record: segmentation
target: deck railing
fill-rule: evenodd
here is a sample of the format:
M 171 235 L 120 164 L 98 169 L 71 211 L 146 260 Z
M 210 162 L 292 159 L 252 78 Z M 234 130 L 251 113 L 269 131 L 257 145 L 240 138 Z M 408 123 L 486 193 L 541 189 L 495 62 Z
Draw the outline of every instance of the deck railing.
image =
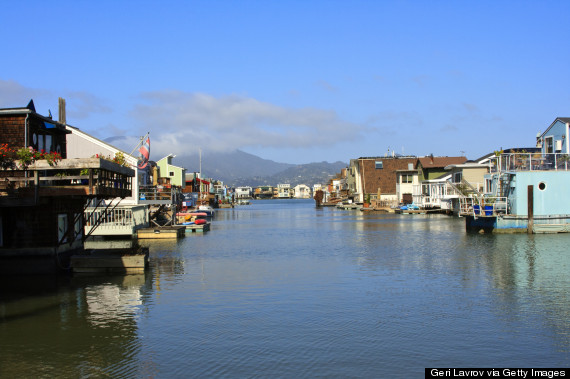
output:
M 175 186 L 165 186 L 160 185 L 156 186 L 139 186 L 139 202 L 146 204 L 178 204 L 182 202 L 184 198 L 181 187 Z
M 561 153 L 551 153 L 549 154 L 537 152 L 533 153 L 522 153 L 514 153 L 502 154 L 494 158 L 491 168 L 491 172 L 506 171 L 549 171 L 553 170 L 560 171 L 570 171 L 570 155 Z
M 508 197 L 501 197 L 481 196 L 479 197 L 468 197 L 460 198 L 460 207 L 459 214 L 465 216 L 471 216 L 480 217 L 484 216 L 489 217 L 495 217 L 499 215 L 505 215 L 509 214 Z
M 85 235 L 132 235 L 137 230 L 148 226 L 148 207 L 144 205 L 131 206 L 118 207 L 111 210 L 92 208 L 87 208 L 84 213 L 85 219 Z
M 117 197 L 126 197 L 131 195 L 132 181 L 134 170 L 116 163 L 97 158 L 83 158 L 81 159 L 64 159 L 53 165 L 41 160 L 22 168 L 0 170 L 0 176 L 2 184 L 0 188 L 0 196 L 11 198 L 35 197 L 37 199 L 44 196 L 80 196 L 110 198 Z

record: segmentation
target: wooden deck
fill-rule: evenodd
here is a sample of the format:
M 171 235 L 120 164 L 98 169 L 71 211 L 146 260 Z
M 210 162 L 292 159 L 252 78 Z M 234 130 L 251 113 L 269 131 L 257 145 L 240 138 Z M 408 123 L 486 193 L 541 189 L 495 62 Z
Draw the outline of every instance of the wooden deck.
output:
M 170 226 L 150 228 L 139 229 L 137 232 L 137 238 L 142 239 L 175 239 L 184 236 L 186 226 L 182 225 L 173 225 L 175 226 Z

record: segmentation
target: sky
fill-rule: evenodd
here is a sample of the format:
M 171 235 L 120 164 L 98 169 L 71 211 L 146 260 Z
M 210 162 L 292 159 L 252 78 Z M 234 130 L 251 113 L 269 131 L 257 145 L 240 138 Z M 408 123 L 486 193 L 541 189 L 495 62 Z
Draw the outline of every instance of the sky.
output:
M 57 116 L 58 97 L 66 98 L 68 123 L 100 139 L 114 138 L 118 147 L 130 152 L 145 133 L 150 132 L 152 161 L 170 154 L 185 155 L 237 149 L 282 163 L 330 162 L 390 154 L 480 157 L 501 148 L 534 146 L 536 134 L 543 131 L 558 117 L 570 117 L 570 30 L 566 21 L 570 15 L 570 1 L 435 1 L 318 1 L 56 1 L 5 1 L 0 28 L 4 49 L 0 63 L 0 108 L 25 107 L 32 98 L 39 114 Z

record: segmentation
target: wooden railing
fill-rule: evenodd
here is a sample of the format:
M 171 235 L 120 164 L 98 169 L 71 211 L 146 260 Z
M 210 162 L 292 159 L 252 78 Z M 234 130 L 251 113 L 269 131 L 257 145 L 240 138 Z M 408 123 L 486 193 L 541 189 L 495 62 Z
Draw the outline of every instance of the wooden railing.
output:
M 53 166 L 44 161 L 38 161 L 24 168 L 9 169 L 0 171 L 0 198 L 19 198 L 34 197 L 37 202 L 39 197 L 52 196 L 79 196 L 104 198 L 127 197 L 131 195 L 131 179 L 134 175 L 134 170 L 110 161 L 98 158 L 60 160 Z

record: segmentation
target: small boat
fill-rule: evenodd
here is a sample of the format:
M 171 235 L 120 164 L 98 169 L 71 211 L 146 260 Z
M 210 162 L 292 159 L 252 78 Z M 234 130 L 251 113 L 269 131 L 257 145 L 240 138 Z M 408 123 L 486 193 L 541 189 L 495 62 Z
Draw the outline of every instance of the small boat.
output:
M 211 206 L 207 205 L 201 205 L 198 207 L 198 211 L 204 213 L 206 213 L 208 217 L 212 217 L 215 215 L 215 211 L 214 210 Z

